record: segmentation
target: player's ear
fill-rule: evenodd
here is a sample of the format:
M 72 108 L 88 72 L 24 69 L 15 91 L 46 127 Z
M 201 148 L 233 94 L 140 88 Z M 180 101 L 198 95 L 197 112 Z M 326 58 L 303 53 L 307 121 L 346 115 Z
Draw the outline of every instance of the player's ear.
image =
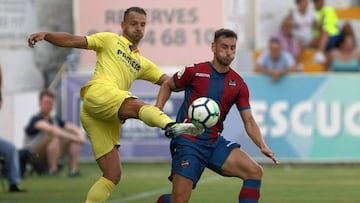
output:
M 212 52 L 215 52 L 216 43 L 214 42 L 212 42 L 211 47 Z

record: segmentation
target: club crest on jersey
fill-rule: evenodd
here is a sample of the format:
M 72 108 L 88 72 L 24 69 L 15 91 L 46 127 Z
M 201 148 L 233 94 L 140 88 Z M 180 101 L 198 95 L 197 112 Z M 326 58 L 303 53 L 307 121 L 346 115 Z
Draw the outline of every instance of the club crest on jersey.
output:
M 188 162 L 190 161 L 185 159 L 181 161 L 181 167 L 184 168 L 188 168 L 190 163 Z
M 229 80 L 228 85 L 233 88 L 237 86 L 237 84 L 235 80 Z

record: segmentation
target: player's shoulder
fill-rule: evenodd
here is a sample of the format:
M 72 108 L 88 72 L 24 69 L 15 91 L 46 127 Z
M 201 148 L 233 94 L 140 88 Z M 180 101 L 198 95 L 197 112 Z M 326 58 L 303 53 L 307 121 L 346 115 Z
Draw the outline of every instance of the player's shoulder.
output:
M 234 69 L 230 68 L 229 73 L 228 72 L 230 80 L 234 81 L 238 81 L 239 82 L 241 86 L 245 86 L 243 85 L 247 86 L 245 79 L 237 72 Z
M 244 80 L 240 74 L 232 68 L 230 68 L 228 74 L 232 77 L 234 77 L 240 80 Z
M 119 38 L 120 36 L 118 34 L 110 32 L 97 32 L 99 33 L 94 33 L 86 37 L 89 38 L 99 38 L 104 39 Z

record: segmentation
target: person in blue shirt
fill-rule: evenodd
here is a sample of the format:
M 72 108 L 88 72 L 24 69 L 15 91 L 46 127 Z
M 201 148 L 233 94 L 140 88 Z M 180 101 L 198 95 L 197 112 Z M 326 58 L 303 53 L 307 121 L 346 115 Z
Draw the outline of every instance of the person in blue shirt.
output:
M 284 50 L 283 50 L 280 42 L 279 39 L 275 38 L 271 38 L 269 42 L 269 46 L 268 50 L 263 53 L 260 57 L 256 64 L 255 68 L 255 72 L 262 73 L 266 74 L 271 76 L 274 82 L 280 80 L 282 76 L 283 76 L 288 73 L 292 72 L 296 72 L 297 70 L 295 59 L 293 58 L 291 54 Z
M 19 186 L 21 179 L 19 164 L 19 155 L 15 145 L 11 142 L 1 137 L 0 138 L 0 157 L 2 160 L 3 166 L 2 171 L 0 171 L 4 177 L 8 180 L 9 184 L 9 192 L 24 192 L 27 191 Z M 1 89 L 2 85 L 2 78 L 1 65 L 0 67 L 0 107 L 1 109 L 2 99 Z

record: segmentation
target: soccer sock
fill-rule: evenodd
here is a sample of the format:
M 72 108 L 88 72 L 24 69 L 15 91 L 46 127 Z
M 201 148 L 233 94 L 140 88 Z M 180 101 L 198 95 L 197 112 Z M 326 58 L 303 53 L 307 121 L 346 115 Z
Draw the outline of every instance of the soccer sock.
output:
M 173 120 L 158 108 L 154 106 L 150 105 L 145 105 L 141 107 L 139 111 L 139 118 L 146 124 L 151 127 L 156 127 L 165 128 L 168 123 L 174 122 Z
M 102 177 L 92 186 L 87 195 L 87 198 L 85 203 L 97 203 L 104 202 L 109 198 L 110 194 L 113 190 L 115 188 L 115 184 L 111 181 L 103 177 Z
M 171 203 L 171 194 L 164 194 L 160 196 L 156 203 Z
M 260 199 L 260 194 L 261 180 L 253 179 L 247 179 L 249 180 L 244 180 L 242 189 L 241 190 L 239 196 L 239 203 L 258 203 L 259 197 Z

